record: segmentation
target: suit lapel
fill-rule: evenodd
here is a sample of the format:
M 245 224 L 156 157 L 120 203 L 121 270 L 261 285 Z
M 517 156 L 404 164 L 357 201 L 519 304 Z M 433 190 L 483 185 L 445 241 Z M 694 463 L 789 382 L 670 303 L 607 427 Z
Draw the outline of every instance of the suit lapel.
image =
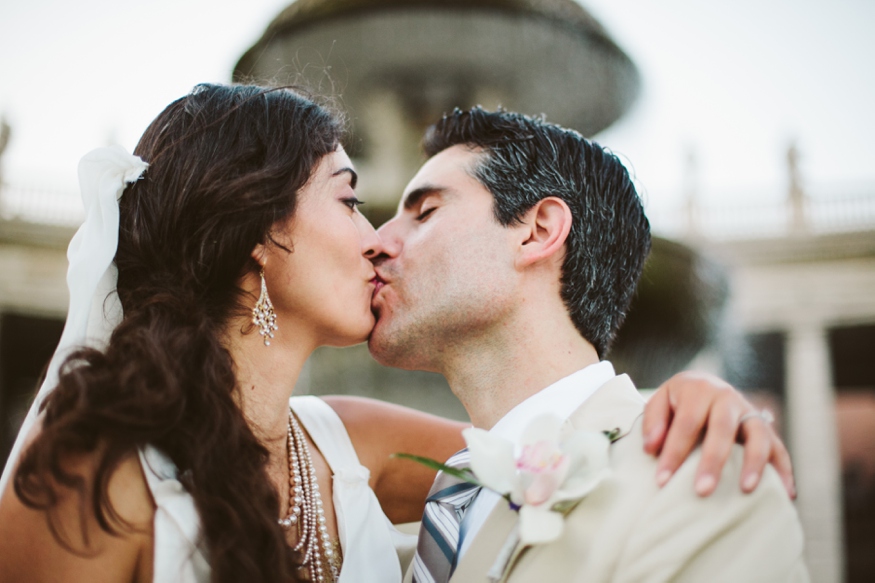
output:
M 615 377 L 603 385 L 570 416 L 568 421 L 577 430 L 604 432 L 616 431 L 616 440 L 628 434 L 637 419 L 643 412 L 645 402 L 628 376 L 624 374 Z M 504 501 L 499 501 L 473 541 L 458 566 L 450 581 L 468 582 L 487 582 L 487 574 L 518 521 L 518 514 L 510 509 Z M 526 548 L 519 544 L 510 558 L 508 573 L 512 570 L 514 564 Z
M 458 565 L 450 581 L 473 582 L 488 582 L 487 574 L 518 521 L 518 514 L 509 508 L 504 499 L 498 501 Z

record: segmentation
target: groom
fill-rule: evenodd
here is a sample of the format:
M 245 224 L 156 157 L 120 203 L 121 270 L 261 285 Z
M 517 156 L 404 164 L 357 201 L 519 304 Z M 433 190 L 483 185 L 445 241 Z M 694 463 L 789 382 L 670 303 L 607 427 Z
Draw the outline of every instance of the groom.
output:
M 732 479 L 723 480 L 709 498 L 696 497 L 693 481 L 699 453 L 692 455 L 662 490 L 654 483 L 656 460 L 643 452 L 641 419 L 644 404 L 628 377 L 616 376 L 610 363 L 603 360 L 629 305 L 650 246 L 649 225 L 629 176 L 616 157 L 572 131 L 509 112 L 489 113 L 477 108 L 445 117 L 426 135 L 425 147 L 430 159 L 408 185 L 396 216 L 380 229 L 385 254 L 375 260 L 379 282 L 372 305 L 378 321 L 368 343 L 375 359 L 387 365 L 442 373 L 466 409 L 474 426 L 517 444 L 530 421 L 548 412 L 575 430 L 612 433 L 615 440 L 610 446 L 610 474 L 564 515 L 560 537 L 538 545 L 518 544 L 520 513 L 491 490 L 452 485 L 453 499 L 428 503 L 450 509 L 425 521 L 417 556 L 407 580 L 477 582 L 504 579 L 512 581 L 807 581 L 802 555 L 802 536 L 798 518 L 773 468 L 768 468 L 757 491 L 742 495 Z M 738 474 L 743 461 L 737 447 L 724 471 Z

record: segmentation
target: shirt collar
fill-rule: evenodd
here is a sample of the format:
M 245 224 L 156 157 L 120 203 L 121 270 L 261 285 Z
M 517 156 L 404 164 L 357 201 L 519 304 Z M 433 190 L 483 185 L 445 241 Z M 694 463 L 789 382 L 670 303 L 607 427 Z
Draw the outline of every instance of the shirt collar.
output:
M 549 413 L 565 420 L 587 400 L 601 386 L 616 376 L 612 364 L 608 361 L 602 361 L 577 371 L 559 380 L 521 402 L 512 409 L 494 425 L 490 432 L 518 444 L 524 430 L 535 417 Z

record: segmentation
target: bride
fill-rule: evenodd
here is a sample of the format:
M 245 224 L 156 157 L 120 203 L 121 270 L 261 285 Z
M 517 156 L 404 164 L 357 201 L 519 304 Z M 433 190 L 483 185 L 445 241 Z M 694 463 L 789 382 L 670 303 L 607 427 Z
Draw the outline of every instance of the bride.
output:
M 100 149 L 83 158 L 79 175 L 89 217 L 70 245 L 71 308 L 61 344 L 0 484 L 0 581 L 212 581 L 216 582 L 339 581 L 400 582 L 402 569 L 396 550 L 412 543 L 392 525 L 419 520 L 434 473 L 389 455 L 401 451 L 443 460 L 462 446 L 462 424 L 369 399 L 290 397 L 305 360 L 319 345 L 346 346 L 365 341 L 375 322 L 369 306 L 376 276 L 369 259 L 382 252 L 378 235 L 357 209 L 355 170 L 341 146 L 342 124 L 332 113 L 292 90 L 202 84 L 166 108 L 145 131 L 132 157 L 118 149 Z M 659 392 L 647 422 L 664 427 L 670 400 L 677 412 L 692 411 L 687 438 L 669 438 L 677 466 L 708 417 L 750 407 L 738 394 L 709 381 L 681 378 Z M 770 432 L 748 435 L 764 466 L 769 453 L 785 468 L 783 447 Z M 740 412 L 716 437 L 715 464 L 736 436 Z

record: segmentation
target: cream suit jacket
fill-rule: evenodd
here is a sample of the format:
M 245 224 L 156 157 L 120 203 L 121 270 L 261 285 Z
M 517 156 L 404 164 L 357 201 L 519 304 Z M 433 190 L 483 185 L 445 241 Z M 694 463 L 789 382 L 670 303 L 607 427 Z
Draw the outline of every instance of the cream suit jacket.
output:
M 602 583 L 660 582 L 671 581 L 701 583 L 808 582 L 808 577 L 803 561 L 803 536 L 796 512 L 772 466 L 768 467 L 757 490 L 744 495 L 739 488 L 743 450 L 736 445 L 715 493 L 705 499 L 695 495 L 693 483 L 701 452 L 695 451 L 662 490 L 655 484 L 656 460 L 644 453 L 641 424 L 644 402 L 626 374 L 607 382 L 571 416 L 570 421 L 578 430 L 607 431 L 619 428 L 622 438 L 612 444 L 610 454 L 611 475 L 594 490 L 566 517 L 563 535 L 551 544 L 515 548 L 502 581 L 548 583 L 569 582 Z M 517 520 L 517 514 L 501 501 L 482 527 L 451 578 L 452 583 L 488 583 L 487 573 Z

